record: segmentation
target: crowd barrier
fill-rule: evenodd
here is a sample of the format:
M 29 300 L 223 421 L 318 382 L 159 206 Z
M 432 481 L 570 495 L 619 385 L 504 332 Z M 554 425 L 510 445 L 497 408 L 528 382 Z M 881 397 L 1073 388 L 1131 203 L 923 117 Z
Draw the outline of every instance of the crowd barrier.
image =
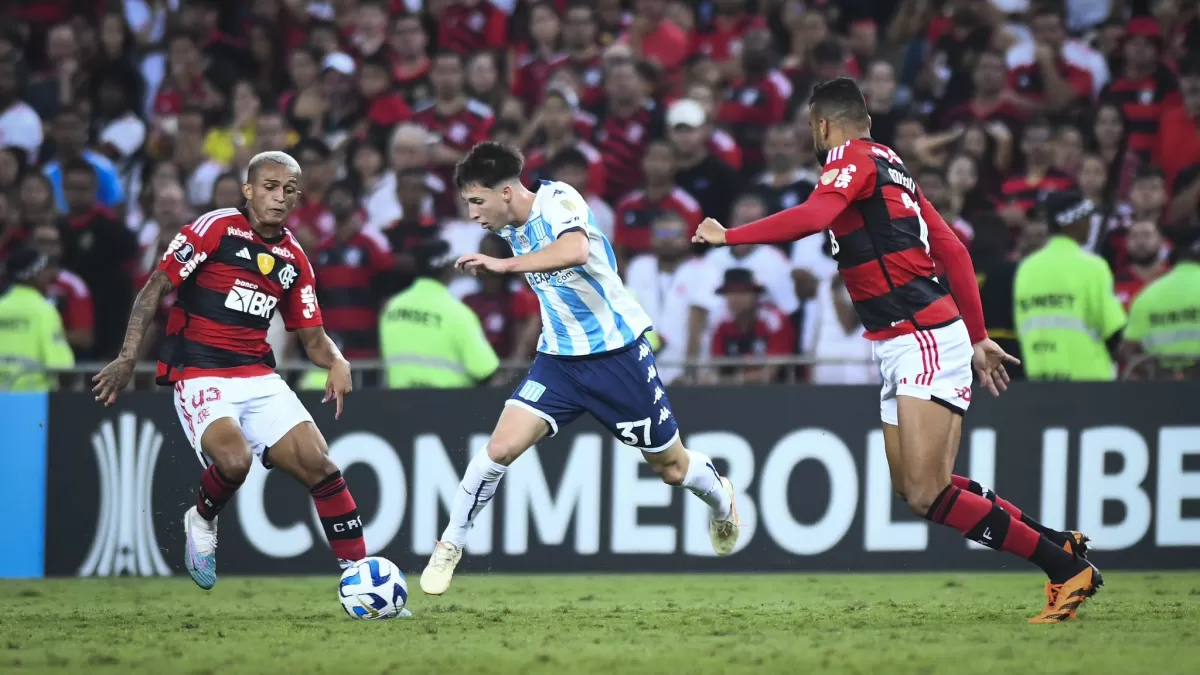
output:
M 472 572 L 885 570 L 996 569 L 1015 564 L 914 517 L 892 493 L 878 421 L 877 388 L 800 386 L 673 389 L 671 398 L 686 444 L 711 456 L 737 487 L 744 528 L 737 553 L 721 560 L 712 556 L 702 502 L 658 481 L 634 452 L 586 417 L 538 445 L 510 469 L 497 496 L 470 533 L 463 569 Z M 965 423 L 957 470 L 987 485 L 1050 525 L 1081 528 L 1093 537 L 1098 561 L 1109 567 L 1135 569 L 1200 567 L 1200 386 L 1192 382 L 1099 383 L 1018 383 L 996 401 L 978 390 Z M 84 393 L 0 394 L 9 485 L 0 513 L 10 533 L 0 555 L 0 576 L 166 575 L 179 572 L 183 554 L 182 513 L 193 504 L 200 468 L 167 397 L 132 391 L 108 409 Z M 339 422 L 317 394 L 302 393 L 358 500 L 370 552 L 387 556 L 406 569 L 420 570 L 446 522 L 449 502 L 469 457 L 484 445 L 507 392 L 495 388 L 451 391 L 364 391 L 351 394 Z M 334 563 L 307 492 L 285 475 L 256 466 L 220 521 L 220 569 L 227 574 L 330 573 Z

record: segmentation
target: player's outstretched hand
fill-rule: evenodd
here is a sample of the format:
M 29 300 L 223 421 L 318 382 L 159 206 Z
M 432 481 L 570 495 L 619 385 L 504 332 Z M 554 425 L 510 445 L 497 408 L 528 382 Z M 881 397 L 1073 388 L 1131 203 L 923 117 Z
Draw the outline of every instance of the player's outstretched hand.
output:
M 338 360 L 328 372 L 325 395 L 322 404 L 332 400 L 336 400 L 336 406 L 335 419 L 340 419 L 343 409 L 343 402 L 344 396 L 352 392 L 353 388 L 350 365 L 346 360 Z
M 506 261 L 481 254 L 474 253 L 462 256 L 455 263 L 456 267 L 460 270 L 476 276 L 483 270 L 495 273 L 505 273 L 505 269 Z
M 726 245 L 726 228 L 722 226 L 719 222 L 711 218 L 705 218 L 700 224 L 692 238 L 692 243 L 706 243 L 715 246 L 722 246 Z
M 132 377 L 135 363 L 133 359 L 118 358 L 110 363 L 91 379 L 95 385 L 92 390 L 96 395 L 95 400 L 103 403 L 106 407 L 114 404 L 120 391 L 126 387 Z
M 985 339 L 974 345 L 973 364 L 980 378 L 980 383 L 996 396 L 1007 389 L 1010 378 L 1004 366 L 1006 362 L 1016 365 L 1020 364 L 1020 360 L 1008 354 L 998 345 L 990 339 Z

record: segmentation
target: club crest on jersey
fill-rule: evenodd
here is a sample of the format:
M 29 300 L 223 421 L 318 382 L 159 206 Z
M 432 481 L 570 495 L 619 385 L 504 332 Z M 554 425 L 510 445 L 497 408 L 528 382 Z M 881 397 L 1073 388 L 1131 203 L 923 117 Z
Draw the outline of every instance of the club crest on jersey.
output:
M 274 268 L 275 262 L 275 258 L 269 254 L 263 253 L 258 253 L 256 259 L 258 268 L 264 276 L 269 275 Z
M 830 185 L 837 176 L 838 172 L 837 169 L 830 169 L 822 174 L 820 178 L 821 185 Z
M 295 268 L 292 264 L 288 263 L 283 266 L 280 271 L 278 277 L 281 285 L 285 290 L 289 289 L 296 279 L 298 275 Z

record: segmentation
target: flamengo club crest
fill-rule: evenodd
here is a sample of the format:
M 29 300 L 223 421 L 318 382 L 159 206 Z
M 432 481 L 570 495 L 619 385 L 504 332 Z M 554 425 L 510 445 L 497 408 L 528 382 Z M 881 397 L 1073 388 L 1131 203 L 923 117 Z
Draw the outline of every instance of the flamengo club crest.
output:
M 78 570 L 79 576 L 171 576 L 171 570 L 164 561 L 155 536 L 151 501 L 153 476 L 163 437 L 150 420 L 143 420 L 139 428 L 136 415 L 123 412 L 115 422 L 106 419 L 92 436 L 92 446 L 96 456 L 100 481 L 100 501 L 96 533 L 87 557 Z

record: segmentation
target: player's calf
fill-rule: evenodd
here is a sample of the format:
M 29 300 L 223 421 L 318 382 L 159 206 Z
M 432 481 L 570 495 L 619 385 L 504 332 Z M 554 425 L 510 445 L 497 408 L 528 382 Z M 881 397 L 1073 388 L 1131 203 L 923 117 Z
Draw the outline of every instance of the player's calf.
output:
M 212 421 L 202 433 L 200 448 L 210 461 L 201 477 L 195 505 L 184 515 L 185 541 L 185 565 L 192 579 L 204 590 L 212 589 L 217 580 L 216 567 L 217 517 L 225 505 L 230 501 L 249 473 L 252 461 L 250 448 L 237 423 L 231 417 L 223 417 Z
M 732 484 L 718 473 L 710 458 L 702 453 L 686 449 L 678 438 L 667 448 L 659 452 L 643 451 L 643 456 L 660 478 L 669 485 L 686 488 L 710 507 L 710 536 L 715 552 L 722 557 L 732 553 L 740 535 L 740 523 L 734 503 L 734 490 Z
M 343 567 L 366 556 L 366 547 L 363 535 L 363 525 L 352 495 L 337 465 L 329 457 L 326 442 L 313 422 L 305 422 L 294 427 L 268 451 L 268 458 L 274 466 L 294 477 L 308 488 L 332 551 Z

